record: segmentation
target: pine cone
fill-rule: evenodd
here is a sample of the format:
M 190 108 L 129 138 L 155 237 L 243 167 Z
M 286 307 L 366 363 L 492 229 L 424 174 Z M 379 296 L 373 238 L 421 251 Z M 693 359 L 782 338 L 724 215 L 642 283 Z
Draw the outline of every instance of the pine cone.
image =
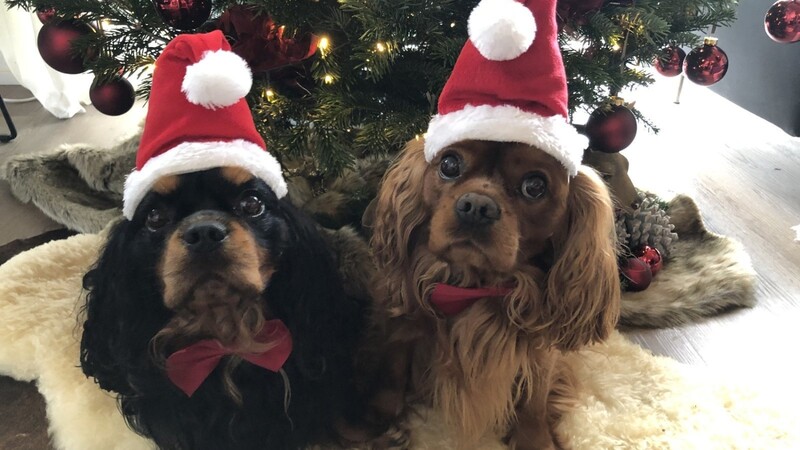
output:
M 645 245 L 658 249 L 664 258 L 669 258 L 674 242 L 678 239 L 678 235 L 673 232 L 674 225 L 670 223 L 670 218 L 658 197 L 653 194 L 639 191 L 639 198 L 640 207 L 632 213 L 625 215 L 625 231 L 630 235 L 627 241 L 629 249 L 634 250 Z
M 620 211 L 616 216 L 615 223 L 618 246 L 620 249 L 621 253 L 625 254 L 630 253 L 630 249 L 628 247 L 627 249 L 630 238 L 630 235 L 627 230 L 626 219 L 627 215 L 623 210 L 619 210 Z

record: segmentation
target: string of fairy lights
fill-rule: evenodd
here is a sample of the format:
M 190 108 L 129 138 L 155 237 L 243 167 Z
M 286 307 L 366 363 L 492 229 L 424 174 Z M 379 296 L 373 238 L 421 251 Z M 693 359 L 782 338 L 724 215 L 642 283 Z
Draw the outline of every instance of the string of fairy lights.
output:
M 324 60 L 334 49 L 331 38 L 322 34 L 317 41 L 317 50 L 319 53 L 320 59 Z M 394 49 L 394 45 L 387 41 L 377 40 L 371 48 L 371 52 L 378 54 L 390 54 Z M 338 75 L 332 71 L 328 70 L 321 75 L 318 80 L 327 85 L 333 84 L 338 79 Z M 277 95 L 276 90 L 269 86 L 263 87 L 262 98 L 273 101 Z M 370 67 L 366 67 L 361 68 L 365 71 L 370 71 Z M 366 57 L 365 63 L 370 63 L 371 59 Z M 452 22 L 451 27 L 455 27 L 455 22 Z

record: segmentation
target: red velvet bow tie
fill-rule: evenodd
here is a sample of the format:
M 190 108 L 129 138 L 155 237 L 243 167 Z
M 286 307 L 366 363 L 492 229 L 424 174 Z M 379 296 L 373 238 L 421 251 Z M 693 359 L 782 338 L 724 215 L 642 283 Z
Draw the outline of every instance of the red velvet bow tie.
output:
M 491 297 L 503 297 L 510 293 L 514 289 L 503 287 L 473 288 L 463 288 L 439 283 L 434 286 L 434 289 L 430 296 L 430 302 L 441 312 L 446 316 L 451 316 L 456 315 L 482 298 Z
M 215 368 L 224 356 L 234 354 L 253 364 L 274 372 L 279 371 L 290 355 L 292 350 L 292 337 L 287 327 L 279 320 L 270 320 L 265 323 L 264 327 L 257 337 L 257 342 L 274 343 L 273 347 L 262 353 L 239 353 L 234 349 L 226 348 L 217 340 L 210 339 L 200 341 L 174 353 L 168 357 L 166 362 L 167 376 L 173 383 L 190 397 L 199 387 Z

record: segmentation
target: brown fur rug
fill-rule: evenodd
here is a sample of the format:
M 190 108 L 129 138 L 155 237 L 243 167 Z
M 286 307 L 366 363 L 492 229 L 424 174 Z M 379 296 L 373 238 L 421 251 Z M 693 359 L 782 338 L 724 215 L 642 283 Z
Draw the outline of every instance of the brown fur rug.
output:
M 690 322 L 734 308 L 754 306 L 755 276 L 749 257 L 739 243 L 729 238 L 711 233 L 705 228 L 698 208 L 691 198 L 677 195 L 670 203 L 668 211 L 679 237 L 671 256 L 648 289 L 641 292 L 627 292 L 622 295 L 622 325 L 642 327 L 668 327 Z M 11 159 L 0 171 L 0 177 L 8 181 L 15 196 L 23 202 L 32 202 L 51 218 L 70 229 L 86 233 L 98 233 L 112 220 L 120 216 L 121 194 L 125 177 L 133 168 L 139 136 L 135 135 L 108 148 L 100 149 L 84 145 L 65 145 L 49 153 L 21 156 Z M 309 181 L 301 177 L 288 177 L 289 199 L 312 216 L 324 227 L 335 229 L 350 225 L 358 230 L 361 226 L 361 215 L 377 191 L 382 176 L 390 162 L 389 158 L 360 160 L 352 170 L 326 184 L 319 195 Z M 366 275 L 371 269 L 369 259 L 351 251 L 352 243 L 358 240 L 358 234 L 347 232 L 334 237 L 341 263 L 358 288 L 366 288 Z
M 669 327 L 691 322 L 738 307 L 752 307 L 755 303 L 755 283 L 756 275 L 749 258 L 742 245 L 735 240 L 709 232 L 704 226 L 699 209 L 693 200 L 680 194 L 671 200 L 667 209 L 679 238 L 675 243 L 670 257 L 645 291 L 623 293 L 621 320 L 622 325 L 641 327 Z

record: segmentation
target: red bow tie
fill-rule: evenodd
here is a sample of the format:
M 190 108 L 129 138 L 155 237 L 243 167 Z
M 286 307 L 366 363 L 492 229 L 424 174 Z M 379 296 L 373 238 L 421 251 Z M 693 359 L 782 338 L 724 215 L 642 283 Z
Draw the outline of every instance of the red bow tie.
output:
M 503 287 L 473 288 L 463 288 L 439 283 L 434 286 L 434 289 L 430 296 L 430 302 L 441 312 L 446 316 L 451 316 L 456 315 L 482 298 L 491 297 L 503 297 L 510 293 L 514 289 Z
M 257 342 L 274 343 L 273 347 L 262 353 L 240 353 L 233 349 L 225 347 L 217 340 L 210 339 L 200 341 L 174 353 L 168 357 L 166 362 L 167 376 L 173 383 L 190 397 L 199 387 L 215 368 L 224 356 L 234 354 L 253 364 L 274 372 L 279 371 L 290 355 L 292 350 L 292 337 L 287 327 L 279 320 L 270 320 L 265 323 L 264 327 L 257 337 Z

